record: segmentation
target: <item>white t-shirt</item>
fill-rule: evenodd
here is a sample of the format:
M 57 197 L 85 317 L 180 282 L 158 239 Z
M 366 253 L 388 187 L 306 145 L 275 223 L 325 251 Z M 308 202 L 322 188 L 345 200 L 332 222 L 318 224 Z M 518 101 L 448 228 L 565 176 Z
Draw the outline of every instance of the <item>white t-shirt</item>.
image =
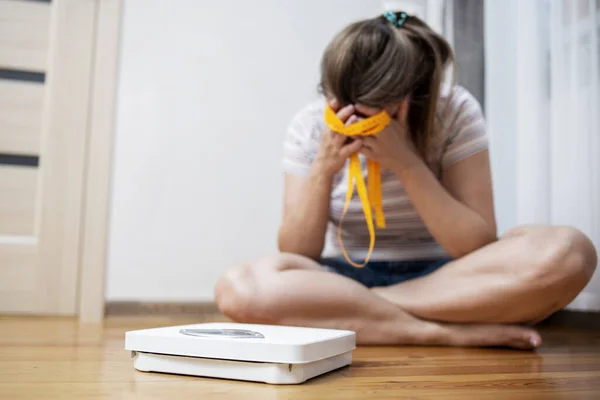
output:
M 437 133 L 431 142 L 428 164 L 439 180 L 444 170 L 454 163 L 489 147 L 483 116 L 479 102 L 463 87 L 446 85 L 441 91 L 436 114 Z M 386 220 L 386 229 L 376 229 L 376 241 L 372 257 L 373 261 L 384 261 L 429 259 L 448 256 L 431 235 L 409 199 L 401 183 L 393 172 L 382 168 L 381 172 L 383 207 Z M 306 176 L 319 149 L 322 133 L 325 129 L 324 116 L 325 101 L 323 99 L 309 104 L 298 112 L 291 121 L 285 138 L 283 166 L 285 173 Z M 355 191 L 342 225 L 342 236 L 345 248 L 352 259 L 363 260 L 367 254 L 370 239 L 360 200 Z M 330 207 L 330 219 L 327 231 L 324 256 L 337 257 L 342 255 L 337 238 L 337 233 L 348 186 L 346 165 L 334 178 Z M 363 176 L 367 179 L 367 160 L 361 155 L 361 162 L 363 169 Z

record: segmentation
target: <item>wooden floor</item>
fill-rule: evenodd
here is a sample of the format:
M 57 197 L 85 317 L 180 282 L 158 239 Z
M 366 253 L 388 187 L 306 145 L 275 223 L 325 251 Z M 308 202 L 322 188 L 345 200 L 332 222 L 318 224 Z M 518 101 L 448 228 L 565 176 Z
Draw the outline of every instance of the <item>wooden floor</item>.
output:
M 356 349 L 352 366 L 297 386 L 280 386 L 137 372 L 133 368 L 129 353 L 123 349 L 125 330 L 178 324 L 199 321 L 162 319 L 110 318 L 103 326 L 79 326 L 75 320 L 67 319 L 1 318 L 0 323 L 0 399 L 218 399 L 222 398 L 253 399 L 395 399 L 399 398 L 430 399 L 600 399 L 600 332 L 551 328 L 544 329 L 544 345 L 537 353 L 497 349 L 459 349 L 403 347 L 365 347 Z

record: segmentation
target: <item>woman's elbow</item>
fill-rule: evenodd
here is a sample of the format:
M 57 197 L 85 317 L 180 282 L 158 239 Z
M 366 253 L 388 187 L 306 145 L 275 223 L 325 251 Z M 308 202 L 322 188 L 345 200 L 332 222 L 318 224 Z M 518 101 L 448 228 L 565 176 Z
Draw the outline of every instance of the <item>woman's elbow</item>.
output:
M 279 229 L 277 239 L 278 250 L 281 252 L 288 253 L 293 252 L 291 251 L 290 251 L 293 247 L 290 235 L 288 233 L 283 224 Z
M 277 244 L 279 252 L 297 254 L 316 260 L 320 258 L 324 246 L 316 246 L 303 239 L 300 235 L 290 232 L 283 227 L 279 228 Z
M 483 229 L 476 234 L 469 235 L 469 237 L 459 241 L 456 246 L 449 246 L 446 251 L 452 259 L 459 259 L 494 242 L 497 240 L 496 233 L 490 229 Z

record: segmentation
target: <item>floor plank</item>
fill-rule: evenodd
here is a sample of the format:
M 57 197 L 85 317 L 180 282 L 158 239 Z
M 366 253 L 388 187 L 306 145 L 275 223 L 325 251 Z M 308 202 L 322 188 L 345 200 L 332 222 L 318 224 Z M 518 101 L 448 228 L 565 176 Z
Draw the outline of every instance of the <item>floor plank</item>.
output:
M 535 353 L 502 349 L 480 349 L 401 347 L 361 347 L 355 351 L 353 365 L 297 386 L 281 386 L 138 372 L 133 369 L 129 353 L 123 349 L 125 331 L 134 329 L 200 322 L 196 320 L 112 317 L 102 325 L 79 325 L 76 320 L 65 318 L 0 318 L 0 399 L 159 399 L 174 398 L 215 399 L 228 398 L 289 399 L 394 399 L 401 398 L 424 399 L 600 399 L 600 331 L 543 327 L 544 346 Z

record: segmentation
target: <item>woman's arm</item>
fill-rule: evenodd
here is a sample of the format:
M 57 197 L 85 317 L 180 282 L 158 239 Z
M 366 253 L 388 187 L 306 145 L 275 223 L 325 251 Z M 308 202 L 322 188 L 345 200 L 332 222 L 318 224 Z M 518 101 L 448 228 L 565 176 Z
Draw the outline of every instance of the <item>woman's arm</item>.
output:
M 287 174 L 285 180 L 284 211 L 283 221 L 280 228 L 278 237 L 279 251 L 300 254 L 313 259 L 318 259 L 323 251 L 329 213 L 332 178 L 316 167 L 311 169 L 309 177 L 301 177 Z
M 495 240 L 496 236 L 489 157 L 488 150 L 483 150 L 469 156 L 464 156 L 444 169 L 441 183 L 422 159 L 415 149 L 407 134 L 405 122 L 409 104 L 404 102 L 386 129 L 376 136 L 365 138 L 362 153 L 394 172 L 403 185 L 409 198 L 432 235 L 441 246 L 454 258 L 459 258 Z M 372 115 L 380 110 L 357 105 L 357 110 L 366 115 Z M 459 150 L 463 143 L 456 143 Z
M 299 254 L 316 260 L 319 259 L 323 250 L 327 225 L 329 219 L 331 191 L 334 176 L 343 166 L 349 156 L 359 151 L 362 146 L 362 141 L 356 140 L 350 143 L 346 143 L 346 137 L 326 129 L 323 133 L 319 148 L 306 176 L 286 174 L 284 201 L 284 214 L 278 237 L 279 250 L 283 252 Z M 350 105 L 343 108 L 337 112 L 339 118 L 349 124 L 355 121 L 354 107 Z M 331 107 L 335 110 L 339 107 L 332 101 Z
M 496 240 L 496 229 L 488 151 L 482 151 L 457 162 L 446 169 L 441 184 L 423 161 L 416 156 L 410 163 L 399 163 L 392 169 L 401 181 L 411 201 L 432 235 L 451 257 L 458 258 L 490 243 Z

